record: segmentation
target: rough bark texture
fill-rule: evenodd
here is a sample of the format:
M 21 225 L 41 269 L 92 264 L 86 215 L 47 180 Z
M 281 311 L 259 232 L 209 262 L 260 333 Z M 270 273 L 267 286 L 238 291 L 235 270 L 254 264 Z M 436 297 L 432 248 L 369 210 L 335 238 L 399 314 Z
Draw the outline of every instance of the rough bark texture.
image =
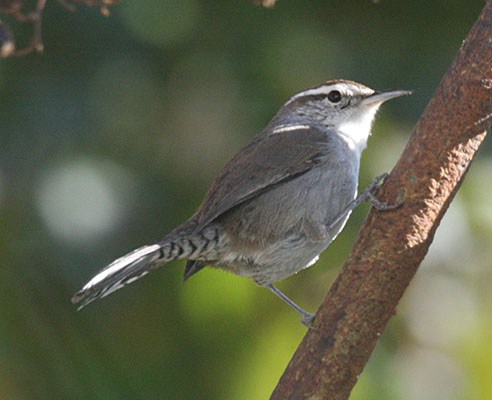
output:
M 297 399 L 347 399 L 395 308 L 431 244 L 436 228 L 459 187 L 475 154 L 483 140 L 492 120 L 492 0 L 489 0 L 419 121 L 401 157 L 378 195 L 380 199 L 392 203 L 404 200 L 404 205 L 397 210 L 382 212 L 372 210 L 362 228 L 353 250 L 319 309 L 314 325 L 317 329 L 309 330 L 283 375 L 271 398 L 276 400 Z

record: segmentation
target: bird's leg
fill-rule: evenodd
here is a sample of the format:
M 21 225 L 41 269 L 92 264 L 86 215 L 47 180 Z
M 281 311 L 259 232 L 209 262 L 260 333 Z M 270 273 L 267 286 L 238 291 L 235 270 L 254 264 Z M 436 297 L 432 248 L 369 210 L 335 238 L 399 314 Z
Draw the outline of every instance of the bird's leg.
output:
M 365 202 L 370 202 L 377 210 L 382 211 L 391 210 L 399 207 L 404 203 L 399 203 L 394 205 L 390 205 L 384 202 L 379 201 L 374 194 L 384 181 L 388 174 L 384 173 L 376 177 L 375 177 L 365 190 L 363 191 L 351 202 L 348 205 L 327 227 L 327 231 L 329 231 L 333 228 L 349 213 L 362 203 Z
M 388 175 L 388 173 L 384 173 L 373 179 L 373 180 L 369 185 L 359 196 L 364 196 L 366 201 L 370 202 L 378 211 L 383 211 L 395 209 L 401 206 L 404 203 L 402 202 L 390 205 L 377 199 L 374 193 L 379 189 Z
M 301 308 L 294 302 L 282 292 L 272 284 L 270 284 L 265 286 L 270 290 L 277 296 L 302 315 L 301 322 L 310 329 L 311 327 L 311 323 L 315 316 L 314 314 L 308 312 Z

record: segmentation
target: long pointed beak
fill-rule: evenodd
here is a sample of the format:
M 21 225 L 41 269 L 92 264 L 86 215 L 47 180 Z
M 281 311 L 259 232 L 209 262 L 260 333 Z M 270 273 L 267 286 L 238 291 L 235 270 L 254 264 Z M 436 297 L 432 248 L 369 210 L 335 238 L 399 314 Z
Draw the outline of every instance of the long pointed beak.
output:
M 396 90 L 388 90 L 380 92 L 376 92 L 368 97 L 362 100 L 360 104 L 367 105 L 371 105 L 377 103 L 383 103 L 387 101 L 395 98 L 412 94 L 412 91 L 406 90 Z

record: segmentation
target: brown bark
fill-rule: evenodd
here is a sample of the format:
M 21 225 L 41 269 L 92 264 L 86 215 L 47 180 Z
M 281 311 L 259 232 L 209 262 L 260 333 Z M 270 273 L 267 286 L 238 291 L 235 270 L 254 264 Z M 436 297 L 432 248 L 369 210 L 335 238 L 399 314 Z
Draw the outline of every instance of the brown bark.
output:
M 372 210 L 362 228 L 353 250 L 319 309 L 314 324 L 317 329 L 310 329 L 289 364 L 271 398 L 275 400 L 298 399 L 347 399 L 395 308 L 398 302 L 427 252 L 439 223 L 460 185 L 475 154 L 483 140 L 492 120 L 492 0 L 489 0 L 420 119 L 402 155 L 377 196 L 390 204 L 403 200 L 405 205 L 393 211 L 379 212 Z

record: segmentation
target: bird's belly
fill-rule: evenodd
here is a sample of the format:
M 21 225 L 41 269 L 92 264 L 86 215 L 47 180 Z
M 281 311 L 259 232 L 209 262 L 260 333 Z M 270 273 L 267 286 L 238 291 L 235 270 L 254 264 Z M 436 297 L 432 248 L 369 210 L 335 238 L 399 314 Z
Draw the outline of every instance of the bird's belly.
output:
M 222 226 L 225 230 L 229 239 L 228 251 L 222 255 L 219 266 L 242 276 L 251 277 L 257 284 L 264 285 L 284 279 L 313 264 L 315 260 L 340 232 L 349 216 L 349 213 L 334 227 L 322 235 L 323 231 L 355 197 L 357 189 L 357 176 L 349 174 L 335 177 L 330 171 L 313 171 L 299 179 L 280 186 L 244 204 L 228 214 Z M 317 227 L 320 234 L 313 237 L 313 229 L 316 233 Z
M 294 235 L 268 245 L 263 248 L 244 252 L 232 252 L 226 255 L 222 260 L 222 265 L 229 265 L 229 270 L 240 276 L 248 277 L 254 280 L 258 285 L 266 285 L 286 278 L 310 266 L 316 262 L 322 251 L 326 249 L 336 235 L 324 241 L 314 242 L 310 242 L 302 235 Z

